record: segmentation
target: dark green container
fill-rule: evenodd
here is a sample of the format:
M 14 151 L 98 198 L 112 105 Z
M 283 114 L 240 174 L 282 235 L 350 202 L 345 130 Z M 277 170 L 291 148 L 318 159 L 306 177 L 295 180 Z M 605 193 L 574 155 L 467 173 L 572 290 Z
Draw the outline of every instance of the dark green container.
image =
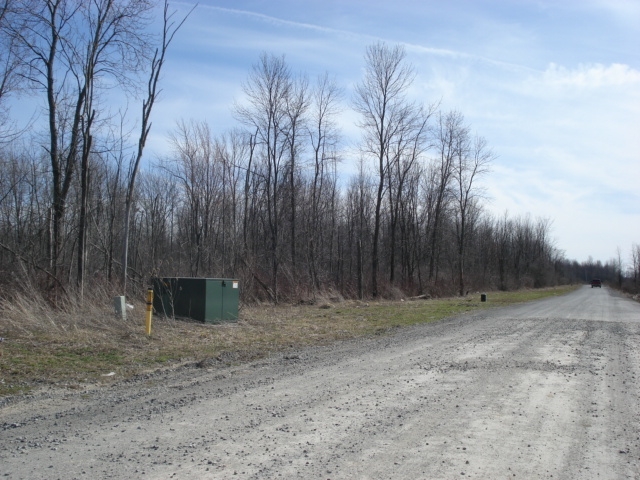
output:
M 239 280 L 232 279 L 174 277 L 167 278 L 152 278 L 154 293 L 154 309 L 156 313 L 179 317 L 188 317 L 206 323 L 236 322 L 238 318 L 239 300 Z

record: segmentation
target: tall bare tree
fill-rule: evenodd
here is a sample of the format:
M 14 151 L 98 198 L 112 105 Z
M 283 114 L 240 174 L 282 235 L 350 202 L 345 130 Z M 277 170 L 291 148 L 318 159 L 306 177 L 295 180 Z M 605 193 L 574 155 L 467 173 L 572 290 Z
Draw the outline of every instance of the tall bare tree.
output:
M 58 275 L 67 199 L 79 162 L 82 169 L 82 204 L 79 231 L 78 281 L 82 283 L 83 272 L 89 159 L 92 141 L 92 131 L 96 118 L 94 102 L 100 88 L 105 86 L 107 77 L 120 86 L 127 84 L 130 75 L 134 75 L 140 64 L 147 42 L 144 29 L 149 19 L 147 14 L 153 6 L 151 0 L 93 0 L 85 2 L 74 0 L 17 1 L 15 29 L 11 32 L 20 50 L 23 63 L 22 73 L 33 90 L 44 95 L 48 120 L 48 142 L 45 146 L 51 165 L 52 204 L 51 208 L 52 228 L 50 251 L 50 268 L 54 277 Z
M 389 281 L 392 285 L 395 281 L 396 261 L 396 244 L 399 221 L 400 209 L 404 199 L 409 174 L 429 147 L 428 128 L 428 122 L 436 106 L 432 106 L 427 109 L 417 108 L 408 110 L 391 141 L 390 148 L 390 153 L 386 158 L 388 203 L 389 215 Z
M 288 127 L 286 133 L 286 146 L 289 156 L 289 160 L 287 168 L 288 172 L 290 237 L 290 252 L 292 271 L 295 278 L 297 274 L 297 259 L 296 246 L 297 240 L 296 233 L 297 191 L 296 180 L 299 176 L 300 167 L 299 162 L 304 146 L 302 140 L 304 131 L 306 127 L 306 114 L 310 105 L 308 81 L 306 77 L 301 76 L 292 81 L 290 93 L 286 98 L 286 109 L 288 120 Z
M 85 91 L 80 119 L 81 143 L 80 161 L 81 193 L 78 232 L 77 282 L 82 296 L 86 252 L 87 218 L 90 172 L 90 156 L 94 147 L 94 127 L 97 113 L 95 106 L 101 82 L 107 77 L 115 79 L 120 85 L 127 87 L 131 80 L 129 75 L 137 73 L 148 45 L 148 38 L 142 32 L 148 20 L 146 16 L 153 5 L 149 0 L 94 0 L 84 3 L 80 11 L 82 24 L 86 26 L 86 31 L 72 44 L 73 54 L 68 56 L 78 60 L 69 62 L 79 91 Z
M 21 64 L 19 50 L 19 39 L 22 28 L 20 24 L 21 20 L 17 14 L 18 0 L 2 0 L 0 3 L 0 143 L 5 143 L 15 137 L 15 132 L 10 131 L 10 113 L 6 101 L 10 95 L 20 90 L 20 80 L 19 71 Z
M 415 76 L 413 69 L 406 59 L 406 52 L 402 46 L 391 47 L 383 43 L 368 46 L 365 53 L 365 69 L 364 78 L 356 87 L 353 102 L 354 110 L 362 116 L 359 125 L 363 132 L 363 138 L 361 148 L 364 155 L 374 160 L 377 178 L 377 190 L 375 200 L 374 226 L 372 244 L 371 275 L 372 294 L 375 298 L 379 294 L 378 281 L 380 257 L 379 250 L 381 229 L 382 207 L 389 168 L 390 159 L 393 155 L 392 146 L 407 124 L 415 115 L 416 106 L 407 100 L 407 94 Z
M 453 169 L 455 187 L 456 237 L 458 252 L 458 273 L 459 293 L 462 297 L 465 293 L 465 257 L 468 240 L 468 232 L 473 220 L 477 215 L 477 211 L 479 207 L 479 200 L 483 193 L 483 189 L 478 184 L 478 180 L 489 171 L 490 165 L 495 156 L 487 146 L 486 140 L 481 137 L 469 138 L 468 128 L 461 128 L 458 132 L 455 163 Z
M 278 279 L 280 268 L 281 203 L 282 199 L 283 177 L 288 163 L 290 151 L 287 147 L 288 135 L 290 128 L 290 118 L 288 112 L 288 105 L 293 87 L 292 73 L 284 58 L 262 53 L 258 62 L 253 66 L 247 81 L 242 87 L 247 99 L 248 104 L 238 104 L 235 108 L 239 120 L 251 130 L 256 132 L 256 144 L 260 151 L 260 157 L 264 162 L 262 174 L 264 181 L 268 232 L 270 243 L 271 283 L 270 296 L 274 302 L 278 302 Z
M 364 298 L 365 294 L 364 261 L 365 251 L 369 251 L 369 242 L 367 241 L 370 236 L 371 228 L 370 222 L 372 215 L 371 207 L 376 204 L 373 201 L 373 182 L 368 169 L 365 164 L 365 159 L 361 158 L 358 164 L 358 173 L 352 177 L 347 196 L 347 218 L 349 222 L 353 226 L 356 249 L 356 277 L 357 295 L 359 299 Z
M 217 138 L 215 142 L 215 155 L 221 167 L 222 173 L 222 202 L 220 220 L 221 244 L 219 256 L 221 265 L 220 274 L 228 275 L 229 270 L 234 271 L 239 270 L 239 263 L 242 255 L 241 248 L 243 244 L 240 237 L 242 229 L 240 228 L 242 211 L 241 206 L 242 199 L 241 180 L 246 173 L 250 155 L 250 145 L 246 143 L 246 137 L 240 129 L 234 129 Z
M 335 169 L 335 165 L 338 160 L 337 147 L 340 139 L 335 120 L 336 116 L 339 112 L 338 103 L 342 96 L 342 92 L 338 87 L 335 81 L 326 73 L 320 76 L 312 93 L 312 103 L 308 127 L 308 133 L 312 151 L 312 175 L 309 196 L 310 196 L 306 238 L 307 236 L 307 253 L 309 273 L 314 292 L 320 288 L 318 257 L 318 249 L 322 246 L 324 237 L 324 230 L 321 223 L 321 217 L 328 209 L 326 204 L 327 192 L 334 189 L 336 178 L 332 174 Z
M 460 146 L 461 133 L 464 129 L 462 113 L 456 111 L 452 111 L 444 115 L 440 112 L 435 137 L 435 147 L 438 155 L 434 158 L 433 180 L 434 196 L 432 210 L 433 219 L 430 223 L 429 270 L 429 280 L 436 284 L 438 280 L 438 265 L 440 249 L 440 242 L 442 235 L 442 225 L 448 204 L 451 198 L 451 185 L 457 152 Z
M 122 294 L 126 296 L 127 278 L 130 221 L 137 175 L 149 132 L 151 128 L 151 112 L 160 92 L 158 84 L 162 69 L 166 60 L 166 54 L 175 35 L 195 8 L 195 6 L 180 20 L 174 20 L 175 12 L 169 12 L 169 1 L 165 0 L 163 12 L 163 26 L 160 43 L 156 49 L 151 62 L 147 85 L 146 96 L 142 103 L 142 110 L 140 122 L 140 134 L 138 140 L 137 151 L 130 165 L 125 203 L 122 261 Z
M 181 225 L 184 231 L 185 244 L 189 257 L 190 265 L 189 272 L 191 276 L 201 275 L 204 270 L 209 270 L 211 266 L 211 253 L 208 246 L 214 235 L 214 220 L 221 215 L 219 198 L 223 193 L 223 171 L 217 161 L 215 148 L 211 132 L 206 122 L 193 122 L 187 123 L 180 121 L 171 137 L 174 154 L 166 163 L 165 167 L 178 181 L 178 187 L 182 193 L 181 197 L 183 205 Z

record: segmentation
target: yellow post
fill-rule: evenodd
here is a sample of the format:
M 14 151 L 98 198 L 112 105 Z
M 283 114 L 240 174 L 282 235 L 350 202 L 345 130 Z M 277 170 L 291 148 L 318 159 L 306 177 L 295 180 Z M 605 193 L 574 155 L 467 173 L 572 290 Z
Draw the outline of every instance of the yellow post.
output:
M 149 288 L 147 292 L 147 296 L 146 325 L 146 331 L 147 335 L 151 336 L 151 327 L 153 308 L 153 296 L 154 294 L 153 289 Z

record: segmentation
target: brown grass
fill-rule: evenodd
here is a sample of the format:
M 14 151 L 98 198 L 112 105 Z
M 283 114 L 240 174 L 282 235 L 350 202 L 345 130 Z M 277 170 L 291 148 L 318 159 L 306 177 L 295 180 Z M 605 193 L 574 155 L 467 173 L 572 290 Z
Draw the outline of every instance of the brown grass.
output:
M 104 292 L 93 292 L 92 297 L 82 302 L 70 300 L 54 312 L 43 299 L 17 296 L 0 304 L 0 336 L 5 339 L 0 344 L 0 395 L 9 395 L 27 391 L 37 384 L 56 384 L 76 389 L 80 384 L 113 382 L 153 369 L 170 367 L 188 362 L 203 366 L 233 364 L 311 345 L 327 344 L 338 340 L 383 333 L 392 328 L 435 321 L 450 316 L 494 306 L 511 304 L 564 293 L 572 288 L 566 288 L 489 293 L 487 303 L 481 303 L 478 295 L 471 297 L 428 300 L 371 302 L 345 301 L 336 295 L 321 299 L 314 305 L 286 306 L 261 305 L 240 307 L 240 320 L 236 323 L 213 325 L 154 316 L 151 336 L 146 335 L 144 326 L 145 306 L 141 299 L 136 301 L 125 322 L 115 317 L 110 296 Z

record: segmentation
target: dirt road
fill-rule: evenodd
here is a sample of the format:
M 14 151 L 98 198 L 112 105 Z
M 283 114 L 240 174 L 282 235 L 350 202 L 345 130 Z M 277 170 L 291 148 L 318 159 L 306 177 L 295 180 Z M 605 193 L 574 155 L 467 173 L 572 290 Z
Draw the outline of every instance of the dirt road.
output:
M 229 478 L 380 479 L 527 478 L 581 479 L 640 478 L 640 305 L 620 297 L 608 289 L 582 288 L 570 295 L 519 306 L 487 311 L 399 331 L 385 336 L 281 355 L 259 363 L 223 369 L 184 368 L 178 371 L 152 374 L 133 383 L 75 392 L 52 390 L 0 408 L 0 478 L 18 479 L 125 478 Z

